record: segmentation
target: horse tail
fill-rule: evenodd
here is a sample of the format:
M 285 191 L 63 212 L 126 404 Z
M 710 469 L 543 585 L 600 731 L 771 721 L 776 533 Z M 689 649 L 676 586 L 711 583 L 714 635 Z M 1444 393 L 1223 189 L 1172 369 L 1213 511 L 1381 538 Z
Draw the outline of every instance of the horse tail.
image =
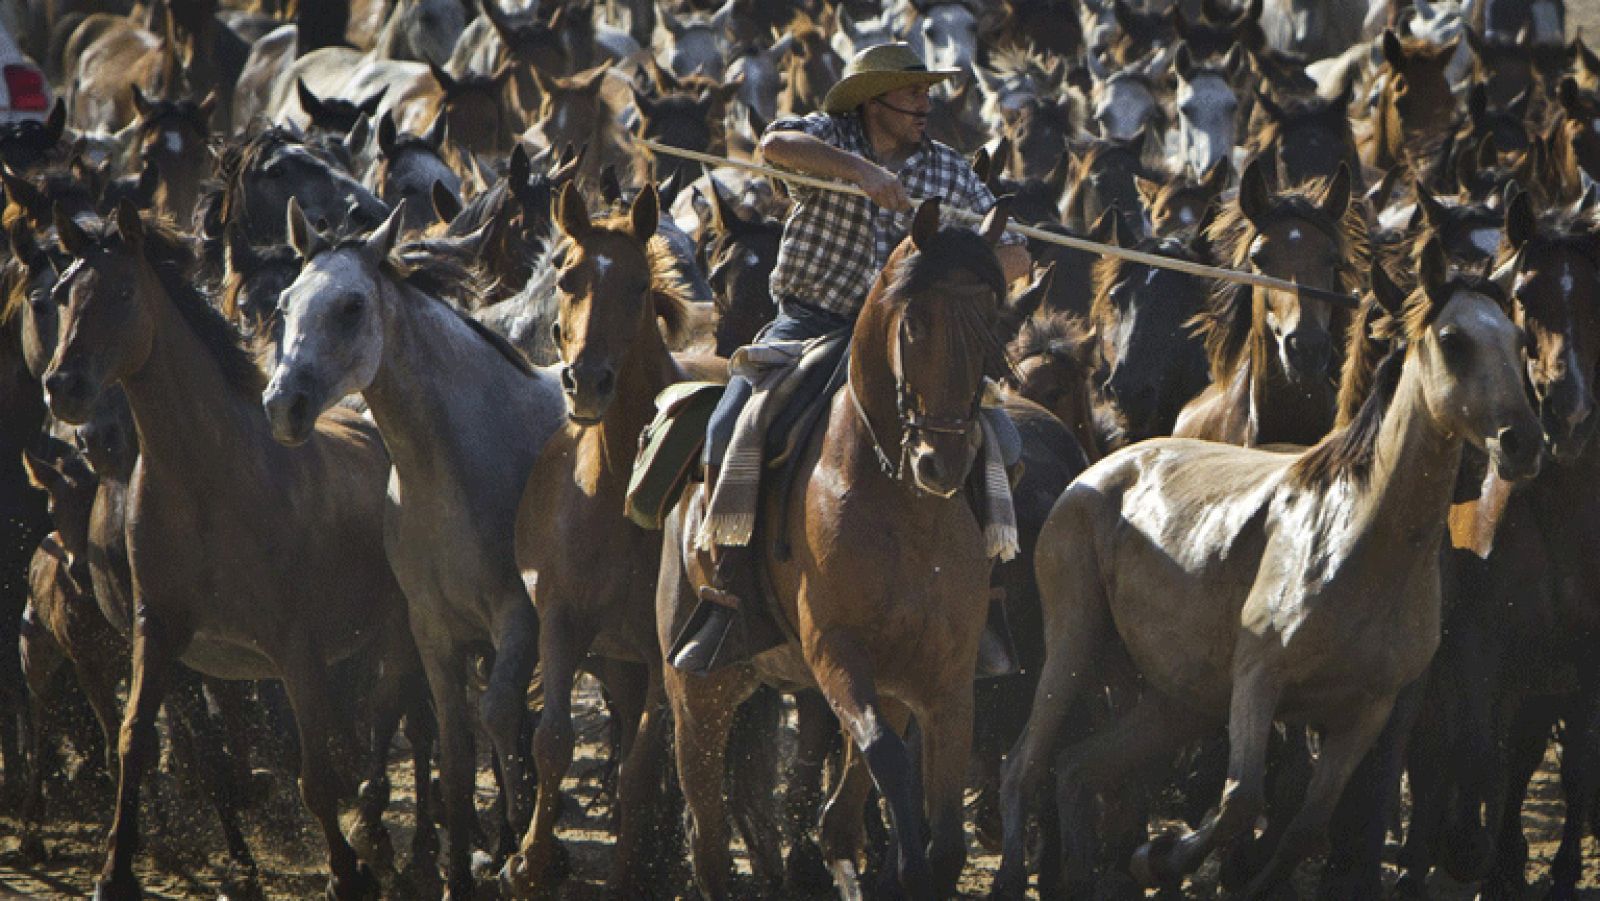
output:
M 765 890 L 776 891 L 783 881 L 781 822 L 777 799 L 779 764 L 776 741 L 782 726 L 783 706 L 781 693 L 768 686 L 760 686 L 736 711 L 729 733 L 726 780 L 729 810 L 750 854 L 752 870 Z

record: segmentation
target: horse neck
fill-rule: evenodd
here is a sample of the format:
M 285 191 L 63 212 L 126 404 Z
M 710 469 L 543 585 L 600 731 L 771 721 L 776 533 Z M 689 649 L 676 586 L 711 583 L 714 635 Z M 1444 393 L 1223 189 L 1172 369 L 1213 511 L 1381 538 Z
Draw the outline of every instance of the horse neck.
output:
M 617 488 L 627 479 L 638 447 L 639 435 L 654 416 L 656 395 L 679 378 L 679 372 L 662 336 L 653 309 L 643 316 L 616 377 L 616 393 L 600 422 L 584 431 L 583 443 L 599 453 L 605 471 L 620 479 Z
M 186 480 L 207 472 L 236 468 L 242 449 L 272 445 L 262 407 L 230 386 L 219 364 L 193 331 L 148 266 L 141 266 L 139 294 L 151 321 L 152 337 L 148 355 L 138 369 L 122 378 L 146 470 L 168 471 Z
M 1392 554 L 1395 547 L 1416 547 L 1431 555 L 1443 530 L 1461 458 L 1462 439 L 1446 433 L 1433 420 L 1424 396 L 1424 368 L 1413 354 L 1404 365 L 1395 394 L 1379 430 L 1370 482 L 1357 503 L 1368 527 L 1376 533 L 1378 552 Z
M 848 442 L 849 456 L 857 475 L 881 472 L 873 442 L 893 460 L 901 445 L 901 430 L 895 378 L 888 361 L 888 317 L 869 299 L 852 331 L 846 389 L 853 396 L 849 403 L 857 404 L 867 423 L 853 409 L 845 418 L 845 427 L 840 434 L 840 440 Z M 833 441 L 833 430 L 829 430 L 826 440 Z
M 454 468 L 460 461 L 458 456 L 439 450 L 445 446 L 474 441 L 473 425 L 486 421 L 478 399 L 520 396 L 528 390 L 527 379 L 441 301 L 414 295 L 417 289 L 380 277 L 377 290 L 384 318 L 383 355 L 371 384 L 363 393 L 397 470 L 404 475 L 421 469 Z

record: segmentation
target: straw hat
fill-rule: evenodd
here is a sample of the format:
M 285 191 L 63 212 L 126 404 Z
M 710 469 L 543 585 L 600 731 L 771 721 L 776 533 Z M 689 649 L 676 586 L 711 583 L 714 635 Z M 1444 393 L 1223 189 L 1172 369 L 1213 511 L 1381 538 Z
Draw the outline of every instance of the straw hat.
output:
M 874 46 L 858 53 L 845 68 L 843 77 L 828 92 L 822 104 L 822 110 L 830 115 L 850 112 L 866 101 L 902 87 L 914 85 L 932 85 L 958 74 L 959 70 L 928 70 L 909 44 L 896 42 Z

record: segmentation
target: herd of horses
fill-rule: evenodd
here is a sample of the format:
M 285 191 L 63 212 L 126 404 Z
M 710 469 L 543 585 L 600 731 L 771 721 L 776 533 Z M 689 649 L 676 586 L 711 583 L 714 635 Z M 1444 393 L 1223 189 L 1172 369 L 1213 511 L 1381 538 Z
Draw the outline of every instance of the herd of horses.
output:
M 225 892 L 262 892 L 246 824 L 259 797 L 254 764 L 291 775 L 326 844 L 329 897 L 550 894 L 574 868 L 557 834 L 576 742 L 574 680 L 594 674 L 612 730 L 610 891 L 629 898 L 679 893 L 685 856 L 704 897 L 813 891 L 949 897 L 965 867 L 970 834 L 1002 856 L 992 896 L 1109 897 L 1175 890 L 1216 852 L 1222 886 L 1254 898 L 1282 890 L 1303 860 L 1326 849 L 1318 892 L 1328 897 L 1425 896 L 1435 868 L 1503 899 L 1527 890 L 1523 801 L 1552 739 L 1560 741 L 1565 820 L 1549 893 L 1574 896 L 1600 785 L 1600 568 L 1594 393 L 1600 329 L 1600 58 L 1564 32 L 1557 0 L 1146 0 L 798 0 L 794 3 L 386 0 L 225 5 L 213 0 L 29 0 L 6 19 L 63 97 L 46 119 L 0 126 L 0 229 L 0 803 L 19 816 L 23 857 L 42 861 L 49 808 L 80 788 L 111 813 L 96 897 L 137 898 L 141 792 L 169 744 L 214 807 L 226 846 Z M 663 664 L 712 565 L 695 540 L 707 501 L 694 478 L 659 532 L 623 515 L 633 460 L 662 390 L 685 380 L 725 381 L 728 357 L 776 314 L 768 287 L 789 199 L 771 182 L 645 150 L 635 139 L 747 159 L 768 121 L 815 110 L 853 51 L 895 38 L 966 76 L 936 90 L 928 132 L 963 151 L 1000 200 L 976 229 L 943 225 L 937 201 L 921 202 L 852 327 L 847 371 L 771 469 L 755 532 L 769 604 L 786 642 L 704 677 Z M 1322 289 L 1318 295 L 1233 284 L 1035 240 L 1031 279 L 1007 286 L 992 249 L 1009 221 Z M 1022 464 L 1009 474 L 1021 550 L 998 563 L 988 555 L 980 406 L 1002 404 L 1022 435 Z M 417 791 L 411 849 L 398 873 L 386 828 L 393 740 L 403 727 Z M 973 678 L 994 598 L 1003 600 L 1020 672 Z M 1389 833 L 1403 836 L 1397 885 L 1382 876 Z M 498 799 L 480 811 L 474 788 L 487 761 Z M 732 831 L 747 851 L 750 876 L 734 876 Z M 489 887 L 475 853 L 500 869 Z

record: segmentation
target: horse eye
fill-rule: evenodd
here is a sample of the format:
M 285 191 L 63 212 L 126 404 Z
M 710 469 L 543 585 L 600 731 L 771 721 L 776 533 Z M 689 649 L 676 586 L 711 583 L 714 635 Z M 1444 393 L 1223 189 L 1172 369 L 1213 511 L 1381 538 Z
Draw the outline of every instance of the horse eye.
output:
M 1470 344 L 1465 335 L 1454 328 L 1444 328 L 1439 335 L 1439 344 L 1448 361 L 1452 363 L 1459 363 L 1470 350 Z
M 358 319 L 364 308 L 364 296 L 356 294 L 348 295 L 340 308 L 339 315 L 344 321 L 351 322 Z
M 577 279 L 576 270 L 568 270 L 559 277 L 557 283 L 557 287 L 560 292 L 567 294 L 572 294 L 576 293 L 577 286 Z

